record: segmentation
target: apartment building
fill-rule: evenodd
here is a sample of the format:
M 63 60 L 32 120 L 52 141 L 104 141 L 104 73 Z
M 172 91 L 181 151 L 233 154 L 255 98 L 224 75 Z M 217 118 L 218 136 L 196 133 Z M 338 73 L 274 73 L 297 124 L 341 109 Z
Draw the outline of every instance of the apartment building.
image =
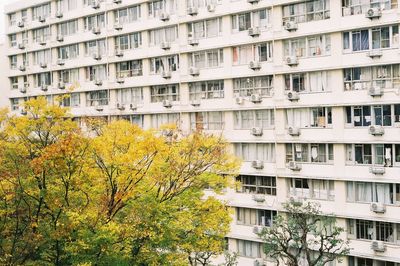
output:
M 338 218 L 338 224 L 347 229 L 343 236 L 351 241 L 351 256 L 331 265 L 370 266 L 400 266 L 400 63 L 399 30 L 400 13 L 398 0 L 113 0 L 31 0 L 18 2 L 7 7 L 7 26 L 8 88 L 2 88 L 8 95 L 11 111 L 25 115 L 21 102 L 42 94 L 52 103 L 70 107 L 78 122 L 81 117 L 100 117 L 106 120 L 125 119 L 146 128 L 156 128 L 165 123 L 175 123 L 184 130 L 201 129 L 209 133 L 223 133 L 236 155 L 243 159 L 240 176 L 241 188 L 227 191 L 223 197 L 234 210 L 232 229 L 227 239 L 229 249 L 240 254 L 239 265 L 274 265 L 263 255 L 261 242 L 255 233 L 263 227 L 273 224 L 275 215 L 281 211 L 281 203 L 289 199 L 318 201 L 324 213 L 334 213 Z M 68 93 L 72 96 L 58 102 L 58 96 Z

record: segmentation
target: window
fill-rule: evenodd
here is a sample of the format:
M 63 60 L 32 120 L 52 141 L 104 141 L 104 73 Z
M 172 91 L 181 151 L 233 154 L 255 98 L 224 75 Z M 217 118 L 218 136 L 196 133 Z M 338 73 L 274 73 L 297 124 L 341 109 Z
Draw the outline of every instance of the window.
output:
M 223 129 L 224 125 L 224 117 L 223 112 L 198 112 L 194 113 L 190 113 L 190 117 L 191 129 L 194 130 L 219 130 Z
M 198 51 L 200 52 L 190 53 L 188 54 L 189 58 L 190 66 L 196 67 L 200 69 L 208 68 L 212 68 L 219 67 L 223 65 L 223 49 L 213 49 L 215 50 Z
M 236 143 L 234 144 L 235 150 L 235 155 L 239 157 L 244 161 L 251 161 L 260 160 L 264 162 L 268 162 L 270 163 L 275 162 L 275 145 L 271 143 Z
M 120 89 L 116 90 L 117 95 L 117 99 L 118 103 L 125 104 L 139 104 L 143 103 L 143 89 L 140 87 L 136 88 L 128 88 Z
M 177 26 L 170 26 L 172 27 L 167 27 L 153 30 L 149 31 L 149 37 L 150 39 L 149 44 L 152 46 L 159 45 L 163 42 L 175 42 L 175 41 L 178 37 L 178 31 Z
M 263 253 L 263 245 L 262 243 L 245 240 L 240 240 L 238 239 L 236 240 L 237 244 L 237 252 L 239 255 L 240 256 L 248 257 L 257 258 L 261 257 Z
M 133 61 L 129 61 L 116 63 L 116 77 L 122 78 L 129 77 L 138 76 L 142 75 L 142 60 L 131 60 Z
M 262 43 L 253 45 L 245 45 L 241 46 L 233 47 L 233 65 L 239 65 L 248 64 L 252 61 L 267 62 L 272 61 L 272 45 L 271 41 L 266 43 Z
M 34 77 L 34 83 L 36 87 L 38 87 L 46 85 L 51 85 L 52 81 L 52 74 L 49 72 L 44 72 L 46 73 L 35 74 Z
M 303 128 L 315 127 L 324 128 L 332 126 L 332 107 L 315 107 L 313 108 L 306 108 L 286 109 L 286 123 L 288 127 L 290 126 L 294 127 Z
M 135 6 L 132 6 L 127 8 L 121 9 L 114 11 L 115 23 L 125 24 L 126 23 L 131 23 L 138 20 L 140 18 L 141 14 L 140 4 Z
M 271 9 L 261 9 L 263 10 L 259 10 L 251 12 L 243 13 L 232 15 L 231 19 L 232 23 L 232 31 L 237 32 L 248 30 L 248 29 L 253 27 L 257 27 L 261 29 L 266 29 L 269 24 L 270 26 L 271 14 Z
M 46 3 L 46 4 L 41 5 L 34 7 L 33 6 L 32 13 L 32 20 L 39 20 L 39 17 L 45 18 L 50 17 L 51 13 L 51 5 L 50 3 Z
M 236 177 L 236 181 L 241 183 L 241 187 L 237 187 L 236 192 L 242 193 L 261 194 L 271 195 L 275 196 L 276 194 L 276 177 L 272 176 L 264 176 L 244 175 L 240 175 Z
M 37 43 L 43 41 L 49 41 L 51 36 L 50 28 L 48 27 L 44 27 L 42 28 L 36 29 L 32 31 L 33 35 L 33 41 Z
M 358 51 L 364 51 L 372 49 L 377 49 L 398 47 L 399 43 L 399 31 L 398 24 L 394 26 L 390 26 L 377 28 L 357 30 L 343 33 L 343 49 L 345 53 L 353 52 Z
M 9 26 L 15 26 L 16 24 L 16 13 L 10 13 L 9 15 L 8 13 L 9 22 Z
M 93 16 L 85 17 L 84 22 L 84 27 L 85 31 L 90 31 L 97 27 L 104 28 L 105 26 L 105 15 L 103 14 L 99 14 Z
M 202 8 L 207 6 L 207 4 L 212 4 L 217 5 L 215 4 L 220 4 L 221 0 L 186 0 L 187 7 L 193 7 Z
M 334 180 L 314 179 L 294 178 L 290 178 L 286 181 L 288 182 L 289 194 L 288 195 L 306 199 L 329 200 L 334 200 L 335 197 Z
M 10 98 L 10 100 L 11 110 L 14 111 L 19 110 L 19 99 L 17 98 Z
M 73 45 L 63 46 L 58 48 L 58 58 L 61 59 L 74 59 L 78 57 L 79 55 L 79 44 L 71 44 Z
M 62 70 L 58 72 L 59 80 L 61 82 L 65 82 L 63 83 L 70 84 L 75 83 L 79 81 L 79 69 L 77 68 L 73 69 Z
M 398 166 L 399 154 L 399 144 L 346 144 L 346 160 L 348 164 L 368 164 L 381 165 L 387 167 Z
M 312 163 L 329 163 L 329 164 L 333 163 L 333 144 L 292 144 L 288 143 L 286 146 L 286 161 L 288 162 L 292 161 Z
M 10 77 L 9 80 L 10 80 L 11 88 L 14 89 L 18 89 L 18 77 Z
M 109 98 L 108 91 L 106 90 L 98 90 L 100 91 L 95 91 L 87 92 L 86 94 L 87 106 L 99 106 L 108 105 Z
M 153 103 L 158 102 L 162 102 L 163 100 L 178 101 L 179 101 L 179 85 L 177 84 L 170 84 L 168 85 L 151 86 L 150 90 L 151 92 L 151 102 Z
M 343 0 L 342 3 L 343 12 L 343 16 L 355 15 L 359 14 L 363 14 L 367 12 L 369 8 L 373 7 L 378 8 L 380 8 L 384 10 L 393 9 L 397 8 L 398 6 L 397 0 L 374 0 L 370 1 L 370 0 L 366 1 L 354 0 Z
M 358 182 L 346 181 L 347 201 L 350 202 L 363 202 L 367 203 L 376 202 L 387 204 L 393 204 L 400 201 L 400 194 L 397 193 L 400 191 L 400 184 L 384 183 L 376 183 L 362 182 Z
M 346 124 L 356 127 L 370 126 L 371 125 L 392 126 L 392 118 L 393 120 L 392 114 L 396 108 L 396 105 L 392 106 L 393 105 L 377 105 L 373 106 L 349 106 L 345 107 L 346 113 Z
M 160 15 L 162 12 L 166 12 L 169 14 L 173 14 L 176 12 L 177 8 L 177 1 L 175 0 L 158 0 L 156 1 L 152 1 L 148 3 L 149 16 L 151 17 L 155 17 Z
M 214 81 L 205 81 L 199 82 L 189 83 L 189 96 L 190 100 L 211 99 L 220 98 L 224 98 L 224 81 L 222 80 L 216 80 Z M 400 112 L 400 107 L 399 110 Z
M 179 68 L 179 55 L 171 55 L 169 56 L 159 57 L 150 59 L 150 73 L 153 74 L 159 74 L 163 72 L 164 71 L 177 71 Z
M 330 35 L 326 34 L 327 35 L 321 35 L 305 37 L 297 39 L 284 40 L 284 56 L 293 56 L 301 58 L 304 57 L 313 57 L 329 55 L 331 54 L 331 44 Z
M 100 39 L 102 40 L 97 40 L 89 41 L 85 43 L 85 55 L 88 56 L 93 56 L 96 54 L 102 55 L 106 54 L 106 52 L 107 48 L 105 39 Z
M 58 24 L 58 34 L 64 36 L 68 36 L 76 34 L 78 31 L 78 20 L 72 20 L 74 21 L 70 21 Z
M 179 113 L 166 113 L 162 114 L 152 114 L 151 117 L 151 124 L 153 128 L 158 128 L 163 125 L 172 124 L 179 125 L 180 121 L 180 117 Z
M 124 120 L 136 125 L 142 128 L 143 128 L 143 121 L 144 115 L 140 115 L 136 114 L 134 115 L 122 115 L 112 116 L 111 119 L 112 121 L 119 120 Z
M 18 56 L 14 55 L 9 57 L 10 67 L 12 69 L 16 69 L 17 67 L 17 57 Z
M 272 226 L 274 220 L 277 214 L 277 212 L 273 210 L 262 210 L 258 209 L 242 208 L 237 207 L 235 208 L 236 218 L 236 222 L 237 224 L 246 225 L 250 225 L 265 226 L 269 227 Z
M 286 5 L 283 6 L 283 24 L 289 21 L 294 21 L 298 23 L 328 19 L 330 18 L 330 5 L 329 0 L 314 0 L 312 1 L 305 1 L 298 3 Z
M 251 129 L 252 127 L 269 128 L 273 128 L 275 119 L 274 114 L 274 110 L 272 109 L 267 109 L 265 110 L 257 110 L 235 111 L 234 113 L 234 117 L 235 119 L 234 124 L 234 128 L 237 129 Z
M 91 6 L 93 2 L 92 0 L 83 0 L 84 7 L 85 6 Z M 106 1 L 104 0 L 98 0 L 98 2 L 101 2 L 99 3 Z
M 273 88 L 273 76 L 260 76 L 258 77 L 237 78 L 233 80 L 233 87 L 234 97 L 247 97 L 253 94 L 257 94 L 263 96 L 263 97 L 268 96 L 272 96 Z
M 27 9 L 23 9 L 25 10 L 21 10 L 21 21 L 26 22 L 27 22 L 28 18 L 27 13 Z
M 37 51 L 33 53 L 33 64 L 36 65 L 42 64 L 45 63 L 51 62 L 51 50 L 49 49 L 47 50 L 43 50 Z
M 63 97 L 61 102 L 61 106 L 66 107 L 79 107 L 80 105 L 80 94 L 78 93 L 72 93 L 68 95 Z
M 9 35 L 9 41 L 10 47 L 16 47 L 17 45 L 17 38 L 16 34 L 13 34 Z
M 116 47 L 116 49 L 122 50 L 126 50 L 139 48 L 142 44 L 141 32 L 134 32 L 136 33 L 132 33 L 125 35 L 115 37 Z
M 107 69 L 106 65 L 97 65 L 95 66 L 91 66 L 86 68 L 86 80 L 89 81 L 106 80 L 108 75 L 107 72 L 108 72 Z
M 357 90 L 370 89 L 372 86 L 381 88 L 382 89 L 400 89 L 400 64 L 396 64 L 392 65 L 385 65 L 369 67 L 356 68 L 352 68 L 344 69 L 344 88 L 346 91 L 351 90 Z
M 29 66 L 29 55 L 26 53 L 22 55 L 23 65 L 24 66 Z
M 57 0 L 56 4 L 57 10 L 57 12 L 61 12 L 61 13 L 74 10 L 77 9 L 77 0 Z
M 216 37 L 222 34 L 222 18 L 216 18 L 214 19 L 205 20 L 194 22 L 188 23 L 188 37 L 190 38 L 199 39 Z
M 399 232 L 398 227 L 399 229 L 400 224 L 396 224 L 387 222 L 377 221 L 362 220 L 358 219 L 354 220 L 350 218 L 347 223 L 348 227 L 348 234 L 349 238 L 361 239 L 368 240 L 375 240 L 392 243 L 396 243 L 399 238 L 398 234 Z
M 22 31 L 22 43 L 25 45 L 27 45 L 29 41 L 28 38 L 28 31 L 24 31 L 23 33 Z

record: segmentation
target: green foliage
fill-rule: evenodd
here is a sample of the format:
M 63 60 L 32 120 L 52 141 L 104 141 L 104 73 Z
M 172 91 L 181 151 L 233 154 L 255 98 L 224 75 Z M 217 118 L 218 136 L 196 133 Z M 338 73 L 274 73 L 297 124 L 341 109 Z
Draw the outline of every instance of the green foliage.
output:
M 48 106 L 42 97 L 26 103 L 27 117 L 7 117 L 1 114 L 0 149 L 0 264 L 17 265 L 186 265 L 200 254 L 221 255 L 224 248 L 224 237 L 229 230 L 230 216 L 224 204 L 212 197 L 205 197 L 203 191 L 207 186 L 219 191 L 226 187 L 238 168 L 237 160 L 226 152 L 226 143 L 219 138 L 197 132 L 186 136 L 174 129 L 173 138 L 161 135 L 154 131 L 145 131 L 125 121 L 119 121 L 108 124 L 92 121 L 91 125 L 97 134 L 84 134 L 70 118 L 66 109 L 55 106 Z
M 309 266 L 323 266 L 328 262 L 341 259 L 341 257 L 349 253 L 348 242 L 342 239 L 343 228 L 336 226 L 336 220 L 334 216 L 323 215 L 319 209 L 319 204 L 311 202 L 302 203 L 293 201 L 282 204 L 285 210 L 285 214 L 279 214 L 276 218 L 272 227 L 264 229 L 260 236 L 264 242 L 264 251 L 267 256 L 276 260 L 278 264 L 294 266 L 302 265 L 301 261 L 306 260 Z

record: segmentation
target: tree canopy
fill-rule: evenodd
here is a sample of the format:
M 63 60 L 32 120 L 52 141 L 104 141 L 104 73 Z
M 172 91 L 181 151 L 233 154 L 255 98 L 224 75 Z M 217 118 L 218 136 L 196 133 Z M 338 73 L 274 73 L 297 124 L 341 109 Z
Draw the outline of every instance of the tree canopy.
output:
M 217 192 L 225 188 L 238 170 L 238 161 L 228 152 L 227 143 L 219 137 L 207 135 L 201 132 L 185 134 L 175 129 L 169 129 L 172 134 L 165 135 L 153 130 L 144 130 L 126 121 L 117 121 L 107 124 L 97 123 L 92 133 L 82 131 L 66 109 L 52 105 L 47 105 L 43 97 L 26 102 L 24 107 L 27 112 L 26 116 L 11 116 L 1 115 L 0 146 L 0 264 L 16 265 L 183 265 L 199 263 L 208 257 L 222 253 L 224 249 L 224 237 L 229 232 L 230 214 L 224 203 L 212 197 L 204 197 L 204 188 L 210 188 Z

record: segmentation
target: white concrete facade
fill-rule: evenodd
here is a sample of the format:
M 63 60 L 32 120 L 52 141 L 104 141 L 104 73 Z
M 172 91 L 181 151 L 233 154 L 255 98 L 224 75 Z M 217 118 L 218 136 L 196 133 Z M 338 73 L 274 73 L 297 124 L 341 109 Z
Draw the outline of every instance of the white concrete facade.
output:
M 23 112 L 19 104 L 30 97 L 45 95 L 50 102 L 56 102 L 56 96 L 72 91 L 71 99 L 62 101 L 76 117 L 99 116 L 109 119 L 128 119 L 146 128 L 155 127 L 167 122 L 176 122 L 184 130 L 199 128 L 212 132 L 223 132 L 238 156 L 242 157 L 243 192 L 229 191 L 224 197 L 235 210 L 231 232 L 228 236 L 229 249 L 241 255 L 239 265 L 271 264 L 262 258 L 254 228 L 267 225 L 282 203 L 293 197 L 321 202 L 323 212 L 336 214 L 340 225 L 346 228 L 345 237 L 351 240 L 351 256 L 338 265 L 400 265 L 400 64 L 399 31 L 400 12 L 397 0 L 315 0 L 311 1 L 287 0 L 158 0 L 106 0 L 102 1 L 80 0 L 29 0 L 6 6 L 7 20 L 7 61 L 9 82 L 8 99 L 13 112 Z M 371 249 L 373 243 L 385 246 L 385 251 Z

